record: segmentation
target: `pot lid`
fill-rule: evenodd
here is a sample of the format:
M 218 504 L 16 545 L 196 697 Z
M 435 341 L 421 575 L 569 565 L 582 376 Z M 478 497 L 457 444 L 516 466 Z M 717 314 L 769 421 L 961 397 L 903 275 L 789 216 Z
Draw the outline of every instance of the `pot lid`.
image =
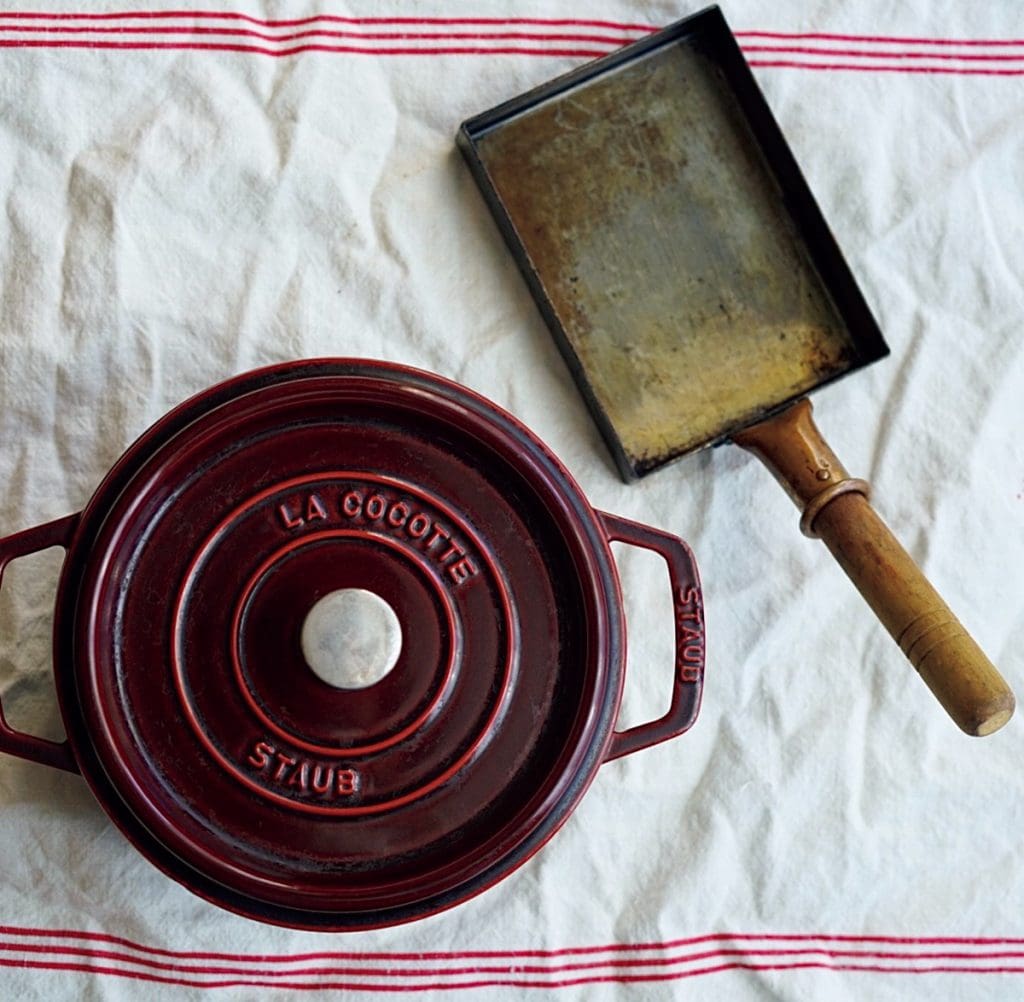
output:
M 64 592 L 73 595 L 73 625 L 62 629 L 73 664 L 73 691 L 61 695 L 77 757 L 101 800 L 151 859 L 199 892 L 235 910 L 291 925 L 358 927 L 396 922 L 445 907 L 493 883 L 537 849 L 571 810 L 599 764 L 610 732 L 621 680 L 621 611 L 608 545 L 589 506 L 558 462 L 517 421 L 463 388 L 431 375 L 381 363 L 325 361 L 278 366 L 216 387 L 172 412 L 129 450 L 90 503 L 68 562 Z

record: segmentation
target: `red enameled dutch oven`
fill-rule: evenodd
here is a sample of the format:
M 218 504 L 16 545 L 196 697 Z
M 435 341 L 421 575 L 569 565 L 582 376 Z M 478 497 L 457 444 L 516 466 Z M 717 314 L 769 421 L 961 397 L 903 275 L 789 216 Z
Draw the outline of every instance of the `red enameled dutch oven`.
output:
M 338 931 L 389 925 L 437 912 L 487 888 L 527 860 L 566 819 L 602 763 L 679 734 L 691 725 L 699 708 L 704 654 L 702 606 L 697 572 L 688 547 L 676 537 L 593 510 L 558 459 L 511 415 L 455 383 L 410 368 L 361 360 L 315 360 L 263 369 L 220 384 L 179 406 L 140 438 L 109 473 L 83 512 L 0 540 L 0 571 L 13 558 L 55 545 L 67 549 L 56 602 L 53 667 L 68 741 L 56 744 L 0 726 L 0 750 L 84 775 L 107 813 L 141 852 L 171 877 L 210 901 L 252 918 L 295 927 Z M 668 564 L 676 617 L 677 649 L 671 707 L 663 718 L 625 731 L 615 730 L 625 663 L 624 620 L 611 540 L 655 550 Z M 317 657 L 385 656 L 336 605 L 354 597 L 370 621 L 394 625 L 379 680 L 329 678 Z

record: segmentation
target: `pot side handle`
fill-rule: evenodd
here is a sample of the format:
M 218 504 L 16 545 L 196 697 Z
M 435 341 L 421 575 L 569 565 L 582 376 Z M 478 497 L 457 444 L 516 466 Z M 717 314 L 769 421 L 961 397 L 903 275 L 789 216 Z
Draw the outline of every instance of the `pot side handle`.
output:
M 609 541 L 618 541 L 654 551 L 667 562 L 672 592 L 676 641 L 674 681 L 670 707 L 662 718 L 624 730 L 614 732 L 604 761 L 610 761 L 686 732 L 695 720 L 700 709 L 705 663 L 705 636 L 703 602 L 698 572 L 692 552 L 686 543 L 678 537 L 608 513 L 597 512 Z
M 57 742 L 30 735 L 11 728 L 7 722 L 0 704 L 0 752 L 4 752 L 35 762 L 75 773 L 79 772 L 69 741 Z M 80 515 L 74 514 L 0 539 L 0 586 L 6 565 L 14 559 L 55 546 L 68 547 L 79 520 Z

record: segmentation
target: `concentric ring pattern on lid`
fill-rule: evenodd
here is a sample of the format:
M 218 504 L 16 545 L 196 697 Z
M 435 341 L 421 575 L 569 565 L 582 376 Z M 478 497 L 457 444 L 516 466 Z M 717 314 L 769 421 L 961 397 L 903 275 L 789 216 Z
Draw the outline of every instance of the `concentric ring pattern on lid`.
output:
M 563 821 L 596 770 L 610 731 L 621 680 L 621 611 L 608 547 L 588 505 L 558 463 L 517 422 L 464 389 L 430 375 L 377 363 L 294 364 L 236 380 L 183 405 L 136 443 L 102 486 L 84 517 L 92 547 L 67 572 L 79 577 L 73 636 L 75 720 L 69 730 L 85 774 L 120 824 L 156 863 L 217 903 L 276 922 L 337 928 L 376 925 L 428 913 L 476 892 L 518 866 Z M 397 656 L 378 680 L 356 686 L 334 685 L 312 669 L 302 643 L 304 624 L 325 596 L 358 592 L 375 596 L 397 619 Z

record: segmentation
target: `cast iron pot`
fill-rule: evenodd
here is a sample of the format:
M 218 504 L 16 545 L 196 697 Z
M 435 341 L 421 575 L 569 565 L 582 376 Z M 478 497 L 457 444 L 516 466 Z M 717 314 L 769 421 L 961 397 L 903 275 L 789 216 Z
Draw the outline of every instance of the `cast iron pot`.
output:
M 11 559 L 55 545 L 67 549 L 54 611 L 54 671 L 67 740 L 59 744 L 15 731 L 0 719 L 0 750 L 84 775 L 103 808 L 136 847 L 166 874 L 215 904 L 254 918 L 293 927 L 332 930 L 378 927 L 429 915 L 482 891 L 526 861 L 565 820 L 603 763 L 685 731 L 699 709 L 704 657 L 702 598 L 691 552 L 677 537 L 593 510 L 558 459 L 516 419 L 466 388 L 422 371 L 365 360 L 313 360 L 274 366 L 223 382 L 179 406 L 141 437 L 112 469 L 83 512 L 0 539 L 0 573 Z M 617 732 L 626 648 L 619 582 L 609 544 L 612 539 L 657 551 L 668 565 L 675 611 L 677 652 L 670 709 L 662 719 Z M 368 595 L 373 619 L 382 608 L 400 637 L 378 681 L 326 679 L 315 652 L 343 658 L 362 648 L 350 635 L 307 637 L 315 608 Z

